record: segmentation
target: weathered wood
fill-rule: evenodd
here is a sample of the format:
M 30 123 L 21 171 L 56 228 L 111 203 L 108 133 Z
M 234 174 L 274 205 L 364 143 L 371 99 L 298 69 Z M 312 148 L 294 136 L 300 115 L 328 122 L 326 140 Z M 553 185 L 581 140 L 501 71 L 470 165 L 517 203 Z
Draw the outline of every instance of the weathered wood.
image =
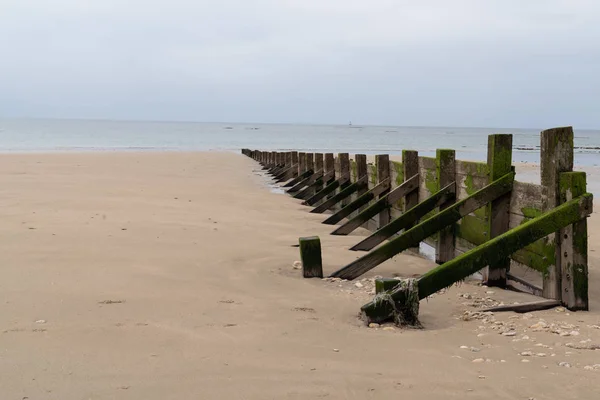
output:
M 456 160 L 455 164 L 456 166 L 456 175 L 466 175 L 471 176 L 475 178 L 480 178 L 487 179 L 488 175 L 488 166 L 486 163 L 482 162 L 468 161 Z
M 403 229 L 407 230 L 413 227 L 418 220 L 440 205 L 447 201 L 451 197 L 455 197 L 455 185 L 454 183 L 447 186 L 407 211 L 399 217 L 394 220 L 351 248 L 351 250 L 357 250 L 368 251 Z
M 312 175 L 312 171 L 304 171 L 304 172 L 300 174 L 295 178 L 290 181 L 284 185 L 282 186 L 285 187 L 293 187 L 297 185 L 299 183 L 304 180 L 311 175 Z
M 314 171 L 310 169 L 306 171 L 307 175 L 306 178 L 305 178 L 301 180 L 295 185 L 289 189 L 288 188 L 287 193 L 292 194 L 296 193 L 297 192 L 303 188 L 310 182 L 313 175 L 314 175 Z
M 307 156 L 305 152 L 299 152 L 298 155 L 298 174 L 300 175 L 308 170 L 307 165 Z
M 325 174 L 324 163 L 324 155 L 321 153 L 315 153 L 314 158 L 315 156 L 315 170 L 318 171 L 323 171 L 323 175 Z M 313 189 L 311 195 L 315 194 L 323 188 L 323 180 L 321 176 L 321 179 L 318 179 L 313 186 Z
M 377 294 L 371 302 L 361 307 L 361 316 L 366 323 L 382 323 L 392 319 L 398 326 L 406 326 L 421 327 L 418 317 L 419 311 L 419 297 L 418 280 L 413 278 L 399 280 L 394 288 L 388 291 Z
M 410 247 L 414 247 L 422 241 L 445 227 L 455 224 L 459 219 L 511 190 L 514 176 L 512 172 L 475 193 L 471 196 L 452 205 L 446 209 L 406 231 L 401 235 L 335 272 L 330 276 L 348 279 L 354 279 Z
M 377 176 L 378 184 L 381 184 L 386 181 L 390 181 L 390 168 L 389 155 L 385 154 L 376 156 Z M 389 207 L 384 207 L 378 214 L 378 227 L 384 226 L 390 222 L 391 216 L 390 212 Z M 379 199 L 383 199 L 390 191 L 391 183 L 390 183 L 387 188 L 378 195 Z
M 347 235 L 362 225 L 371 218 L 377 216 L 381 211 L 386 209 L 405 196 L 405 195 L 414 191 L 418 188 L 419 179 L 419 175 L 415 175 L 408 180 L 405 181 L 399 186 L 362 211 L 357 215 L 332 232 L 333 235 Z
M 513 213 L 527 216 L 536 213 L 536 216 L 541 214 L 544 206 L 543 203 L 543 189 L 541 185 L 534 184 L 515 181 L 510 201 L 510 212 Z
M 353 212 L 357 210 L 361 207 L 367 204 L 377 196 L 388 189 L 390 184 L 388 177 L 388 179 L 380 183 L 375 187 L 364 194 L 325 220 L 323 224 L 333 225 L 337 223 L 348 216 Z
M 323 185 L 323 169 L 313 174 L 306 183 L 306 187 L 294 195 L 293 196 L 294 198 L 301 199 L 305 200 L 310 197 L 315 193 L 315 188 Z
M 277 182 L 279 182 L 283 180 L 290 175 L 294 167 L 295 166 L 284 167 L 277 175 L 275 175 L 273 179 Z
M 562 260 L 561 269 L 562 304 L 570 310 L 589 310 L 588 297 L 588 248 L 587 221 L 583 219 L 573 224 L 563 228 L 560 232 Z M 585 172 L 566 172 L 560 174 L 559 181 L 561 201 L 569 201 L 582 195 L 586 192 L 586 176 Z
M 557 206 L 560 202 L 559 175 L 563 172 L 569 172 L 573 170 L 573 156 L 574 158 L 573 143 L 574 137 L 572 127 L 562 127 L 541 131 L 541 149 L 540 153 L 541 183 L 544 193 L 544 206 L 543 210 L 547 211 Z M 555 244 L 555 264 L 550 266 L 544 277 L 544 297 L 552 299 L 560 300 L 562 296 L 561 283 L 561 262 L 562 258 L 560 244 L 561 243 L 560 232 L 556 232 L 551 239 Z
M 367 158 L 365 154 L 355 154 L 356 172 L 356 180 L 357 180 L 363 177 L 368 177 Z M 368 191 L 368 187 L 364 187 L 357 191 L 357 195 L 360 196 Z
M 311 237 L 305 237 L 299 238 L 299 245 L 304 279 L 305 278 L 314 278 L 312 277 L 322 278 L 323 276 L 321 248 L 320 240 L 318 236 L 313 236 Z
M 438 187 L 444 187 L 455 182 L 455 173 L 456 169 L 455 164 L 455 151 L 447 149 L 438 149 L 436 152 L 436 167 Z M 436 263 L 443 263 L 455 257 L 454 226 L 449 226 L 439 231 L 436 249 Z M 446 203 L 441 204 L 439 208 L 440 212 L 454 204 L 456 198 L 449 198 Z
M 322 213 L 327 210 L 333 207 L 337 204 L 341 202 L 350 196 L 361 188 L 368 185 L 367 181 L 367 177 L 364 177 L 349 185 L 338 193 L 310 211 L 312 213 Z M 338 181 L 348 182 L 349 178 L 347 176 L 346 178 L 342 178 Z
M 310 170 L 315 170 L 314 158 L 314 154 L 312 153 L 307 153 L 306 156 L 306 168 Z
M 411 150 L 403 150 L 402 153 L 403 172 L 404 180 L 419 173 L 419 169 L 418 152 Z M 408 194 L 405 198 L 404 205 L 404 213 L 414 208 L 419 202 L 419 191 L 417 190 Z M 423 214 L 416 219 L 411 223 L 405 225 L 403 229 L 410 229 L 413 225 L 419 221 L 417 220 L 426 214 Z M 408 249 L 418 253 L 419 246 Z M 416 215 L 414 211 L 412 215 Z M 399 232 L 397 230 L 393 233 Z
M 375 293 L 377 294 L 391 290 L 397 286 L 401 282 L 397 279 L 393 278 L 378 278 L 376 279 L 375 280 Z
M 499 306 L 492 307 L 481 310 L 483 312 L 503 312 L 510 311 L 518 313 L 527 313 L 537 311 L 545 310 L 554 308 L 560 305 L 560 302 L 556 300 L 542 300 L 544 301 L 539 301 L 527 303 Z
M 318 203 L 322 199 L 331 193 L 336 192 L 334 191 L 348 180 L 346 179 L 342 179 L 331 181 L 334 176 L 334 171 L 329 171 L 324 175 L 323 179 L 325 182 L 329 182 L 323 189 L 312 196 L 301 204 L 306 205 L 312 206 Z
M 339 170 L 339 177 L 347 177 L 349 183 L 351 180 L 350 164 L 349 153 L 338 153 L 337 159 Z M 345 197 L 341 202 L 335 204 L 334 207 L 342 207 L 349 203 L 349 198 Z
M 419 298 L 424 298 L 469 276 L 496 259 L 506 257 L 525 246 L 538 240 L 564 227 L 579 221 L 589 215 L 592 211 L 593 196 L 589 193 L 565 203 L 546 213 L 494 238 L 470 251 L 424 274 L 419 280 Z
M 490 176 L 490 180 L 495 180 L 508 173 L 512 170 L 512 135 L 508 134 L 496 134 L 488 136 L 488 167 Z M 487 230 L 489 237 L 493 238 L 509 230 L 509 217 L 511 193 L 508 193 L 491 202 L 488 206 L 488 222 L 489 226 Z M 510 258 L 508 257 L 495 259 L 488 267 L 484 274 L 484 280 L 488 286 L 506 287 L 506 274 L 510 267 Z
M 512 288 L 518 291 L 524 291 L 530 294 L 541 297 L 543 292 L 543 289 L 536 286 L 527 281 L 516 276 L 510 273 L 507 273 L 507 288 L 511 282 L 515 282 L 526 288 L 523 290 L 512 285 Z M 555 299 L 551 301 L 556 301 Z
M 288 170 L 281 174 L 279 179 L 276 179 L 276 182 L 279 183 L 285 182 L 295 178 L 298 176 L 298 166 L 297 164 L 293 164 L 292 166 L 288 168 Z
M 299 163 L 299 155 L 297 151 L 293 151 L 291 152 L 292 156 L 291 160 L 291 165 L 298 165 Z

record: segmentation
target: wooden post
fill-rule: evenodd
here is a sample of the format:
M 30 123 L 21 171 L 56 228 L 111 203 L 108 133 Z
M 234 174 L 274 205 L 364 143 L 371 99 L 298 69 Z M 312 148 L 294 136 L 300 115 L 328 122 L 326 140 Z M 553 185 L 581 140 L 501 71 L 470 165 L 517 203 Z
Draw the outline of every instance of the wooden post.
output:
M 355 154 L 356 172 L 356 181 L 363 177 L 368 176 L 367 158 L 365 154 Z M 367 192 L 369 188 L 363 188 L 357 192 L 357 195 L 360 196 Z
M 339 178 L 347 178 L 349 183 L 351 178 L 350 168 L 349 155 L 348 153 L 338 153 L 338 158 Z M 350 202 L 350 198 L 346 198 L 338 204 L 334 210 L 342 208 Z
M 292 151 L 291 154 L 292 166 L 298 164 L 298 154 L 300 154 L 296 151 Z
M 306 162 L 306 153 L 302 152 L 299 152 L 298 155 L 298 174 L 299 176 L 306 171 L 307 171 Z
M 311 170 L 314 172 L 315 172 L 314 159 L 314 154 L 312 153 L 306 153 L 306 168 L 307 170 Z
M 455 181 L 455 151 L 447 149 L 438 149 L 436 152 L 436 167 L 439 188 L 443 188 Z M 454 225 L 445 228 L 439 231 L 439 237 L 436 246 L 436 262 L 441 264 L 455 258 L 455 246 Z M 452 199 L 440 206 L 440 212 L 456 202 Z
M 378 184 L 382 184 L 384 182 L 390 182 L 390 168 L 389 155 L 385 154 L 376 156 L 377 176 Z M 389 223 L 391 218 L 391 212 L 389 208 L 386 208 L 379 213 L 379 220 L 377 228 L 381 228 Z M 386 196 L 390 191 L 391 184 L 389 184 L 388 188 L 378 195 L 379 200 L 380 199 Z
M 335 171 L 334 161 L 334 157 L 333 153 L 326 153 L 324 157 L 324 171 L 326 172 Z
M 322 261 L 320 240 L 318 236 L 312 237 L 305 237 L 299 238 L 299 245 L 302 264 L 303 274 L 303 278 L 311 278 L 316 277 L 323 278 Z
M 323 171 L 324 173 L 324 157 L 323 153 L 315 153 L 315 172 Z M 314 187 L 314 189 L 313 194 L 319 192 L 323 187 L 324 182 L 326 185 L 326 182 L 320 181 L 322 182 L 317 182 L 317 183 Z
M 554 208 L 560 204 L 560 197 L 559 178 L 561 173 L 566 172 L 570 172 L 573 170 L 574 144 L 573 140 L 574 136 L 572 127 L 560 127 L 547 130 L 541 132 L 541 151 L 540 155 L 541 167 L 541 181 L 544 197 L 543 201 L 544 211 L 546 212 Z M 561 267 L 562 253 L 560 232 L 556 232 L 553 236 L 548 238 L 550 242 L 555 244 L 554 262 L 549 265 L 543 280 L 543 296 L 548 299 L 562 300 L 561 279 L 562 274 Z
M 402 154 L 403 172 L 404 180 L 410 179 L 413 175 L 419 174 L 418 153 L 417 151 L 409 150 L 403 150 Z M 410 193 L 405 197 L 404 206 L 404 213 L 416 206 L 419 202 L 419 189 Z M 419 246 L 408 249 L 409 250 L 419 254 Z M 410 224 L 404 229 L 409 229 L 415 224 Z M 443 189 L 443 186 L 439 187 Z M 418 224 L 418 221 L 414 222 Z
M 489 180 L 493 181 L 500 178 L 512 170 L 512 135 L 508 134 L 497 134 L 488 136 L 488 153 L 487 160 L 489 172 Z M 488 238 L 492 239 L 508 231 L 509 230 L 510 210 L 510 204 L 511 194 L 507 193 L 490 203 L 487 207 L 488 222 L 487 227 Z M 507 272 L 510 268 L 510 258 L 496 259 L 488 266 L 487 273 L 484 272 L 484 278 L 488 286 L 494 286 L 504 288 L 506 287 Z
M 561 262 L 562 304 L 570 310 L 588 310 L 588 247 L 587 220 L 583 219 L 560 230 L 562 259 Z M 586 194 L 586 172 L 565 172 L 560 174 L 559 180 L 561 204 Z

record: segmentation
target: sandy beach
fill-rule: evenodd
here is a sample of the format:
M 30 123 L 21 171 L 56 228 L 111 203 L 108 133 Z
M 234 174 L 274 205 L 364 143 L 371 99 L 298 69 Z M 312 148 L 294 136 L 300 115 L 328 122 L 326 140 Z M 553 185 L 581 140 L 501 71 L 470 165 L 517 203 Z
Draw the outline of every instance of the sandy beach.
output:
M 300 258 L 294 245 L 300 236 L 320 235 L 326 274 L 358 257 L 348 249 L 367 231 L 358 230 L 349 236 L 329 236 L 332 227 L 320 224 L 324 216 L 309 214 L 299 201 L 271 191 L 251 159 L 232 153 L 108 153 L 5 154 L 0 157 L 0 173 L 2 221 L 0 228 L 0 399 L 148 399 L 457 399 L 597 399 L 600 368 L 600 328 L 600 203 L 588 223 L 590 238 L 590 312 L 571 313 L 561 308 L 530 314 L 498 313 L 490 317 L 478 315 L 471 302 L 527 302 L 532 296 L 467 283 L 452 288 L 421 303 L 422 330 L 404 330 L 389 327 L 367 328 L 357 317 L 360 306 L 369 300 L 372 276 L 416 276 L 435 266 L 430 260 L 403 253 L 370 272 L 361 283 L 303 279 L 292 263 Z M 598 188 L 597 169 L 590 177 Z

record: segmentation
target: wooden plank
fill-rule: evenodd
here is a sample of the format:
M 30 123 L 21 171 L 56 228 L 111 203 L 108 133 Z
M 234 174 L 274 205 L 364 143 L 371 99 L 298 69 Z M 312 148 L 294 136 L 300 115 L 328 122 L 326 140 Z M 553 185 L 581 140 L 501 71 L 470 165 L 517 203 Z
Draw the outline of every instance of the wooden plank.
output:
M 555 300 L 543 300 L 541 301 L 532 302 L 526 303 L 500 306 L 492 307 L 481 310 L 483 312 L 503 312 L 510 311 L 518 313 L 527 313 L 537 311 L 545 310 L 554 308 L 560 305 L 560 302 Z
M 512 213 L 524 215 L 529 215 L 536 211 L 538 216 L 541 214 L 544 206 L 543 203 L 543 187 L 540 185 L 515 181 L 510 201 L 510 212 Z M 537 215 L 533 215 L 532 218 Z
M 448 149 L 438 149 L 436 153 L 437 179 L 439 187 L 444 187 L 455 182 L 455 151 Z M 454 226 L 450 226 L 440 229 L 436 244 L 436 263 L 443 263 L 453 258 L 455 254 L 454 233 Z M 455 197 L 451 197 L 445 203 L 441 204 L 439 208 L 440 212 L 449 207 L 455 203 Z
M 351 214 L 362 206 L 367 204 L 377 196 L 388 189 L 390 184 L 388 179 L 382 182 L 375 187 L 356 199 L 356 200 L 344 207 L 339 211 L 335 213 L 325 220 L 323 223 L 324 224 L 332 225 L 337 223 Z
M 346 279 L 354 279 L 410 247 L 415 246 L 441 229 L 454 224 L 465 215 L 495 199 L 511 190 L 514 176 L 512 172 L 477 192 L 470 197 L 456 203 L 432 217 L 424 221 L 387 243 L 375 249 L 368 254 L 354 261 L 331 275 L 333 277 L 338 277 Z
M 322 213 L 327 210 L 333 207 L 342 201 L 350 196 L 362 187 L 367 185 L 366 179 L 368 178 L 364 177 L 353 183 L 349 185 L 338 193 L 332 197 L 328 199 L 318 206 L 311 211 L 311 213 Z M 346 182 L 348 178 L 345 178 Z
M 544 192 L 544 212 L 552 209 L 561 203 L 560 199 L 559 178 L 561 172 L 569 172 L 573 170 L 573 159 L 574 155 L 573 144 L 574 137 L 572 127 L 562 127 L 546 130 L 541 132 L 541 149 L 540 153 L 541 169 L 541 182 Z M 555 243 L 555 264 L 550 266 L 547 273 L 544 277 L 544 297 L 559 300 L 561 299 L 561 251 L 560 232 L 556 232 L 552 239 Z
M 415 175 L 396 188 L 361 212 L 356 216 L 332 232 L 333 235 L 347 235 L 362 225 L 370 219 L 376 216 L 384 209 L 391 207 L 391 205 L 407 194 L 417 189 L 419 180 L 419 176 Z
M 583 219 L 564 228 L 560 231 L 561 243 L 562 264 L 561 269 L 562 304 L 570 310 L 589 310 L 588 297 L 588 246 L 587 221 Z M 566 172 L 560 174 L 559 179 L 560 195 L 561 201 L 569 201 L 582 195 L 586 192 L 586 176 L 585 172 Z
M 305 179 L 312 174 L 312 171 L 305 171 L 300 174 L 290 181 L 283 185 L 283 187 L 292 187 L 296 185 L 300 182 Z M 298 167 L 298 170 L 300 170 L 300 167 Z
M 436 162 L 436 158 L 432 157 L 420 156 L 418 162 L 419 160 L 419 167 L 422 168 L 431 170 L 435 171 L 437 168 Z
M 396 219 L 392 221 L 387 225 L 381 228 L 374 233 L 351 248 L 351 250 L 369 251 L 382 242 L 404 229 L 408 230 L 413 227 L 418 220 L 432 210 L 447 201 L 449 197 L 453 197 L 455 193 L 455 183 L 447 186 L 422 202 L 418 204 Z
M 376 155 L 377 175 L 377 180 L 378 184 L 382 184 L 384 182 L 388 181 L 387 188 L 377 195 L 379 199 L 383 199 L 390 191 L 392 185 L 390 177 L 390 166 L 389 155 L 386 154 Z M 378 227 L 384 226 L 389 223 L 390 219 L 390 214 L 389 207 L 384 207 L 378 214 Z
M 533 295 L 542 297 L 543 289 L 534 285 L 529 282 L 514 275 L 510 273 L 507 273 L 507 282 L 511 281 L 525 288 L 527 292 Z M 553 300 L 551 301 L 555 301 L 557 300 Z
M 424 298 L 476 272 L 483 267 L 496 259 L 508 257 L 523 246 L 534 242 L 558 230 L 563 226 L 577 222 L 591 213 L 593 198 L 591 194 L 586 194 L 563 204 L 539 217 L 494 238 L 482 245 L 424 274 L 419 280 L 419 297 Z
M 477 178 L 488 179 L 488 165 L 484 162 L 465 161 L 461 160 L 456 160 L 456 173 L 462 175 L 468 175 Z

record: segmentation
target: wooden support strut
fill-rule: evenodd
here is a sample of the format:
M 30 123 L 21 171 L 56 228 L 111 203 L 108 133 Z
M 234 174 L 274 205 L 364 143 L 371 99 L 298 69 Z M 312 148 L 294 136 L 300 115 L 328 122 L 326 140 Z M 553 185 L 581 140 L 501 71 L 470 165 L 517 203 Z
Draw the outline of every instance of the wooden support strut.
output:
M 377 196 L 384 192 L 388 190 L 390 185 L 390 179 L 388 178 L 380 183 L 372 189 L 367 192 L 325 220 L 323 224 L 333 225 L 337 223 L 361 207 L 367 204 Z
M 312 171 L 304 171 L 301 173 L 299 173 L 299 175 L 284 185 L 282 186 L 285 187 L 292 187 L 296 185 L 300 182 L 305 179 L 312 174 Z
M 408 230 L 416 222 L 431 211 L 450 199 L 455 197 L 456 193 L 456 184 L 452 183 L 416 205 L 394 220 L 351 248 L 350 250 L 360 251 L 368 251 L 403 229 Z
M 473 274 L 496 259 L 509 256 L 516 251 L 564 227 L 578 222 L 585 218 L 592 213 L 593 197 L 589 192 L 579 197 L 569 201 L 509 231 L 502 234 L 467 252 L 427 272 L 417 280 L 419 299 L 423 299 Z M 381 322 L 389 318 L 394 314 L 394 302 L 404 303 L 406 294 L 399 286 L 387 293 L 392 301 L 372 301 L 361 308 L 362 312 L 369 317 L 369 322 Z
M 326 182 L 326 186 L 321 190 L 305 201 L 301 204 L 310 206 L 314 205 L 329 194 L 334 192 L 341 184 L 346 183 L 347 179 L 332 180 L 335 175 L 335 171 L 328 171 L 323 177 L 323 181 Z
M 292 194 L 297 192 L 307 185 L 311 178 L 314 173 L 313 169 L 309 169 L 302 175 L 306 177 L 298 182 L 298 183 L 287 190 L 287 193 Z
M 512 188 L 515 173 L 511 172 L 498 180 L 493 182 L 480 190 L 406 231 L 396 238 L 333 273 L 330 277 L 337 277 L 350 280 L 354 279 L 401 252 L 413 246 L 417 245 L 423 240 L 440 230 L 455 223 L 463 217 L 513 189 Z
M 304 200 L 312 195 L 316 186 L 322 185 L 323 170 L 319 170 L 309 177 L 306 183 L 306 187 L 292 196 L 295 198 Z
M 405 196 L 418 188 L 419 184 L 419 175 L 417 174 L 405 181 L 399 186 L 395 188 L 390 192 L 382 197 L 363 211 L 332 232 L 333 235 L 347 235 L 365 223 L 371 218 L 376 216 L 382 211 L 390 207 Z
M 322 213 L 331 208 L 342 201 L 350 196 L 361 188 L 368 186 L 368 177 L 365 176 L 341 190 L 341 191 L 325 201 L 309 212 L 314 213 Z M 337 180 L 345 183 L 349 181 L 349 177 L 348 177 Z

